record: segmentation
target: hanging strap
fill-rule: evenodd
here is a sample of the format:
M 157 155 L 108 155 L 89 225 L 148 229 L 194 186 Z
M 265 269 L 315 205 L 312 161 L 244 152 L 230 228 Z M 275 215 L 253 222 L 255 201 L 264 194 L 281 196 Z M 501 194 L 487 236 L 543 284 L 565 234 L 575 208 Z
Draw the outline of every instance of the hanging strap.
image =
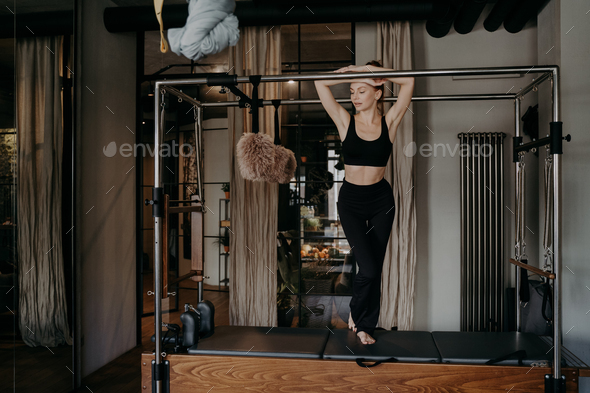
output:
M 551 311 L 553 312 L 553 306 L 551 290 L 551 286 L 549 283 L 548 278 L 544 284 L 542 284 L 544 287 L 544 291 L 542 305 L 542 314 L 543 318 L 547 321 L 548 324 L 551 324 L 553 320 L 552 315 L 548 316 L 547 316 L 545 312 L 548 300 L 551 307 Z
M 261 75 L 250 75 L 249 79 L 253 86 L 251 111 L 252 115 L 252 133 L 259 133 L 259 114 L 258 107 L 259 109 L 258 92 L 258 86 L 261 79 Z
M 361 367 L 373 367 L 385 362 L 398 362 L 398 359 L 394 357 L 392 357 L 390 358 L 378 361 L 371 365 L 366 365 L 362 363 L 368 361 L 370 361 L 363 358 L 357 358 L 356 361 L 357 365 L 358 365 Z
M 521 271 L 520 278 L 520 284 L 519 293 L 520 301 L 525 302 L 530 302 L 530 291 L 528 279 L 528 271 L 524 268 L 520 267 Z M 528 258 L 523 258 L 519 261 L 528 265 Z
M 524 153 L 519 153 L 519 162 L 518 164 L 520 169 L 517 178 L 517 204 L 516 211 L 517 209 L 516 220 L 516 252 L 517 260 L 526 257 L 526 249 L 524 225 L 525 211 L 524 212 L 525 204 L 525 170 Z
M 515 358 L 518 359 L 518 365 L 521 366 L 523 365 L 523 359 L 527 359 L 527 355 L 526 350 L 517 350 L 517 351 L 492 359 L 486 362 L 485 364 L 488 365 L 494 364 L 504 360 L 513 359 Z
M 516 247 L 517 260 L 528 265 L 528 258 L 526 255 L 525 230 L 525 180 L 525 170 L 524 153 L 520 153 L 518 165 L 520 169 L 518 174 L 517 183 L 517 214 Z M 520 271 L 519 300 L 525 302 L 530 301 L 530 292 L 528 280 L 528 271 L 520 266 Z
M 163 23 L 162 12 L 163 4 L 164 0 L 154 0 L 154 5 L 156 17 L 158 21 L 160 28 L 161 41 L 161 45 L 160 49 L 162 53 L 164 53 L 168 52 L 168 45 L 167 41 L 163 32 L 164 28 Z
M 275 135 L 274 144 L 277 145 L 281 145 L 280 137 L 280 133 L 279 116 L 278 111 L 281 101 L 280 99 L 274 99 L 273 98 L 272 103 L 275 108 L 274 120 L 275 124 L 274 128 L 275 130 Z
M 543 247 L 544 251 L 544 265 L 543 270 L 548 271 L 552 271 L 552 254 L 551 249 L 553 233 L 553 205 L 552 160 L 549 146 L 546 147 L 546 156 L 544 170 L 544 186 L 545 206 L 544 229 Z
M 202 129 L 201 112 L 201 108 L 197 108 L 196 106 L 193 106 L 195 126 L 195 150 L 196 158 L 197 180 L 198 195 L 201 205 L 204 206 L 204 187 L 201 175 L 201 171 L 203 166 L 202 151 Z

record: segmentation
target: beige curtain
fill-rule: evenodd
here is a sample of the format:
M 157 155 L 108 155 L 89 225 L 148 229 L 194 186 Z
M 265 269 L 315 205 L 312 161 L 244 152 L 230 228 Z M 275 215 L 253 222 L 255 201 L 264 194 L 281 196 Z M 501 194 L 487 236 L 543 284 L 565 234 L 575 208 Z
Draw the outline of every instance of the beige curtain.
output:
M 410 105 L 398 128 L 391 158 L 386 168 L 385 177 L 392 185 L 395 200 L 396 212 L 383 268 L 381 311 L 378 325 L 387 329 L 397 326 L 399 330 L 412 330 L 416 257 L 416 216 L 415 209 L 414 168 L 413 157 L 407 157 L 403 152 L 404 147 L 414 141 L 413 106 Z M 412 63 L 411 30 L 409 21 L 397 21 L 393 22 L 377 22 L 377 59 L 382 60 L 383 67 L 398 70 L 413 70 Z M 385 96 L 392 96 L 391 92 L 399 93 L 399 85 L 388 82 L 385 89 Z M 384 112 L 388 112 L 392 103 L 384 103 Z
M 19 264 L 18 272 L 19 296 L 19 326 L 24 342 L 30 346 L 44 346 L 53 347 L 63 343 L 72 344 L 68 323 L 62 248 L 62 237 L 63 231 L 61 217 L 62 177 L 62 105 L 60 68 L 62 37 L 36 37 L 17 39 L 16 67 L 17 77 L 17 146 L 18 150 L 17 199 L 17 219 L 18 237 L 17 244 Z
M 230 325 L 253 326 L 277 326 L 277 251 L 278 183 L 256 182 L 246 180 L 241 176 L 236 158 L 236 146 L 243 133 L 252 132 L 252 116 L 248 110 L 230 106 L 228 110 L 228 122 L 230 157 L 230 218 L 231 222 L 230 245 L 231 262 L 229 271 L 230 287 L 229 305 Z M 241 37 L 237 45 L 230 48 L 229 72 L 240 76 L 281 74 L 280 37 L 280 26 L 248 26 L 241 29 Z M 269 134 L 274 141 L 274 106 L 259 108 L 259 132 Z M 280 83 L 260 83 L 258 89 L 259 97 L 267 100 L 281 98 Z M 251 98 L 252 84 L 239 84 L 239 88 Z M 228 98 L 235 102 L 236 96 L 230 93 Z

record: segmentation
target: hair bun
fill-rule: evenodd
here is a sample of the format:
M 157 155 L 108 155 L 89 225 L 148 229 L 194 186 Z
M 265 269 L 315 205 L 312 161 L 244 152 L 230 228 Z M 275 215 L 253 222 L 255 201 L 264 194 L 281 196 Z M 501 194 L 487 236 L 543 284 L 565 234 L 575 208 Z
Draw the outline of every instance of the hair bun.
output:
M 367 61 L 366 65 L 374 65 L 372 66 L 382 67 L 381 63 L 377 60 L 372 60 L 368 62 Z

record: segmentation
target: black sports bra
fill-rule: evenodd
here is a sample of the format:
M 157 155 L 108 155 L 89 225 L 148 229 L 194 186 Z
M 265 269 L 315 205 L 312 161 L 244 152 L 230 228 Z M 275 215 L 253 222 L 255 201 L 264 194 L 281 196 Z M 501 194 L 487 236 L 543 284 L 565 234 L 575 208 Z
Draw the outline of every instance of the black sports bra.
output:
M 392 143 L 389 137 L 389 133 L 385 119 L 385 116 L 382 116 L 382 131 L 380 137 L 375 140 L 369 141 L 360 138 L 356 132 L 355 121 L 355 117 L 351 116 L 350 122 L 345 139 L 342 143 L 342 152 L 345 165 L 366 166 L 370 166 L 385 167 L 389 159 L 392 149 Z

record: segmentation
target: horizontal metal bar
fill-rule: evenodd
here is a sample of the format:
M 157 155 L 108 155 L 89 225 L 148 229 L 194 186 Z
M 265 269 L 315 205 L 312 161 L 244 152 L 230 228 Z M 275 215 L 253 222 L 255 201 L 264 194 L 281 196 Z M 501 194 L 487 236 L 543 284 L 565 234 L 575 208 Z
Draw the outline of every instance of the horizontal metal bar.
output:
M 452 95 L 430 96 L 418 96 L 412 97 L 412 101 L 445 101 L 478 100 L 515 99 L 515 94 L 473 94 L 469 95 Z M 299 100 L 292 99 L 288 100 L 281 100 L 280 105 L 321 104 L 320 99 L 303 99 Z M 227 101 L 225 102 L 207 102 L 201 103 L 201 106 L 206 107 L 214 107 L 237 106 L 239 105 L 239 101 Z M 397 97 L 387 97 L 383 100 L 386 102 L 393 102 L 397 101 Z M 336 99 L 337 102 L 342 103 L 350 103 L 351 99 L 345 98 L 347 99 Z M 264 99 L 263 104 L 265 106 L 271 106 L 273 101 Z
M 326 80 L 349 79 L 384 77 L 388 78 L 399 77 L 446 76 L 459 75 L 489 75 L 523 73 L 525 74 L 532 73 L 539 73 L 552 72 L 558 66 L 528 66 L 524 67 L 496 67 L 453 69 L 417 70 L 403 70 L 389 71 L 367 72 L 353 72 L 335 73 L 335 72 L 315 74 L 316 73 L 291 75 L 262 75 L 260 83 L 289 81 L 290 80 L 297 81 Z M 206 84 L 208 79 L 200 77 L 192 79 L 168 79 L 156 82 L 156 87 L 161 87 L 175 85 L 187 85 Z M 249 83 L 249 76 L 237 76 L 237 83 Z
M 198 107 L 202 107 L 203 106 L 200 102 L 184 93 L 173 87 L 169 86 L 162 88 L 166 91 L 173 94 L 178 97 L 179 97 L 188 102 Z
M 552 75 L 552 72 L 547 72 L 534 80 L 534 81 L 524 88 L 522 89 L 517 93 L 516 94 L 516 98 L 518 98 L 525 95 L 526 94 L 534 88 L 539 85 L 546 80 L 550 79 Z
M 444 95 L 422 96 L 416 96 L 412 97 L 412 101 L 461 101 L 465 100 L 469 101 L 482 100 L 515 100 L 516 94 L 464 94 L 462 95 Z M 173 87 L 168 86 L 163 89 L 173 94 L 198 107 L 223 107 L 238 106 L 240 101 L 206 102 L 200 102 L 192 98 L 184 93 Z M 290 99 L 288 100 L 281 100 L 280 105 L 286 105 L 315 104 L 321 104 L 320 99 Z M 385 97 L 384 102 L 393 102 L 397 101 L 397 97 Z M 340 103 L 351 103 L 351 99 L 335 99 Z M 273 105 L 271 100 L 263 100 L 263 106 L 269 106 Z

